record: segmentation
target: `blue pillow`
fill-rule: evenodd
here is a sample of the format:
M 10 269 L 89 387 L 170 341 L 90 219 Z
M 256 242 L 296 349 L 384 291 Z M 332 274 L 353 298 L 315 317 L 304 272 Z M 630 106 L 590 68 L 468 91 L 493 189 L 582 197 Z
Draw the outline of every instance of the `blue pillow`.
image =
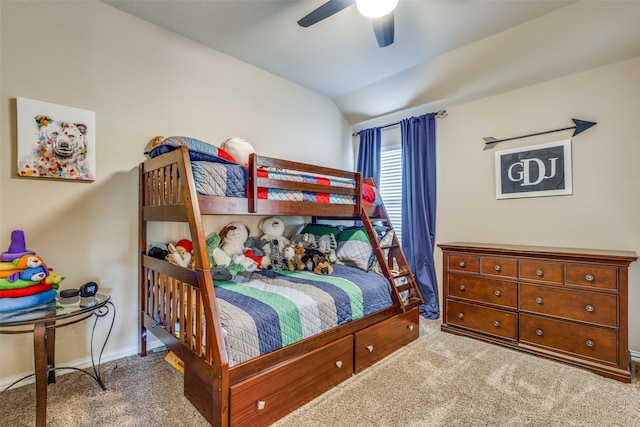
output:
M 203 161 L 227 164 L 237 164 L 235 158 L 225 151 L 220 148 L 208 143 L 193 138 L 178 136 L 173 136 L 165 139 L 159 144 L 149 151 L 145 153 L 152 158 L 174 150 L 179 147 L 184 146 L 188 148 L 191 161 Z

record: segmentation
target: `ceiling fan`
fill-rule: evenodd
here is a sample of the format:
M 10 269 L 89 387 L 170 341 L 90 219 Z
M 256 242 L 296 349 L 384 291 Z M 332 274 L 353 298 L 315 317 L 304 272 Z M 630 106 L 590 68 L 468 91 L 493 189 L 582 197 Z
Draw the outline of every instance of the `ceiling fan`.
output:
M 393 12 L 399 0 L 330 0 L 298 21 L 299 25 L 306 28 L 327 18 L 354 4 L 355 3 L 360 13 L 365 16 L 371 18 L 374 31 L 379 47 L 385 47 L 394 43 L 394 17 Z

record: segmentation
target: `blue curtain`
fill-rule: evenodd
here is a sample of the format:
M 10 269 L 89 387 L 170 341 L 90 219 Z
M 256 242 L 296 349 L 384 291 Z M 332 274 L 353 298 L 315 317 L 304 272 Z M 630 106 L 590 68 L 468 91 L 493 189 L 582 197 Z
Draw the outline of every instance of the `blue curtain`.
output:
M 380 185 L 380 163 L 381 141 L 381 128 L 377 127 L 359 131 L 360 139 L 357 162 L 357 167 L 356 171 L 361 172 L 363 178 L 372 177 L 378 186 Z
M 422 116 L 405 119 L 400 122 L 401 128 L 402 160 L 403 169 L 402 182 L 402 246 L 410 266 L 415 276 L 425 302 L 420 308 L 420 314 L 429 319 L 437 319 L 440 314 L 437 282 L 434 263 L 436 207 L 436 159 L 435 114 L 431 113 Z

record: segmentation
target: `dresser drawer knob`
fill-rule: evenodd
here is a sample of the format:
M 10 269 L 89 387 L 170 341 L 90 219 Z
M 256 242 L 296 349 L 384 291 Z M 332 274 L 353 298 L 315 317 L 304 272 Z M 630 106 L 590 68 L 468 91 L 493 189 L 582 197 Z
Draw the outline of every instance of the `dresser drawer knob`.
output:
M 460 261 L 459 264 L 460 267 L 463 268 L 467 265 L 466 264 L 464 261 Z
M 337 368 L 341 368 L 343 364 L 343 362 L 339 360 L 335 362 L 335 364 Z
M 496 265 L 494 269 L 495 269 L 496 272 L 500 272 L 501 271 L 501 267 L 500 265 Z
M 366 346 L 366 347 L 369 352 L 373 352 L 373 345 L 370 345 Z
M 589 347 L 593 347 L 595 344 L 593 340 L 587 339 L 589 340 L 586 340 L 585 344 Z
M 263 410 L 265 408 L 266 402 L 264 401 L 257 401 L 257 405 L 256 405 L 258 410 Z
M 542 329 L 536 329 L 536 334 L 539 336 L 543 336 L 544 332 Z
M 537 276 L 542 277 L 544 275 L 544 271 L 541 269 L 537 269 L 536 272 Z
M 590 274 L 586 274 L 585 276 L 585 280 L 587 280 L 589 282 L 593 282 L 594 278 L 594 276 Z
M 414 325 L 408 325 L 408 329 L 409 331 L 413 331 L 414 329 Z
M 464 291 L 463 292 L 466 290 L 466 286 L 464 285 L 460 285 L 459 287 L 460 291 Z
M 535 299 L 538 304 L 543 304 L 544 301 L 542 297 L 536 297 L 536 299 Z
M 588 304 L 587 306 L 586 304 L 585 310 L 589 312 L 593 312 L 595 309 L 596 308 L 592 305 Z
M 499 290 L 495 290 L 494 293 L 497 297 L 500 297 L 501 295 L 501 291 Z
M 458 315 L 459 320 L 460 319 L 463 319 L 464 317 L 464 313 L 460 312 Z
M 493 322 L 493 325 L 497 328 L 501 327 L 500 326 L 500 322 L 497 320 Z

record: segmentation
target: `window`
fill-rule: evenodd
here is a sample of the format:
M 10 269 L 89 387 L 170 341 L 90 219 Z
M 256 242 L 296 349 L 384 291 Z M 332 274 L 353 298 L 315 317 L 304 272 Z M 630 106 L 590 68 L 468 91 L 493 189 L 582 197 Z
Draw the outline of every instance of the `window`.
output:
M 380 193 L 390 220 L 394 228 L 399 241 L 401 240 L 402 230 L 402 152 L 400 144 L 392 146 L 384 147 L 381 153 Z

